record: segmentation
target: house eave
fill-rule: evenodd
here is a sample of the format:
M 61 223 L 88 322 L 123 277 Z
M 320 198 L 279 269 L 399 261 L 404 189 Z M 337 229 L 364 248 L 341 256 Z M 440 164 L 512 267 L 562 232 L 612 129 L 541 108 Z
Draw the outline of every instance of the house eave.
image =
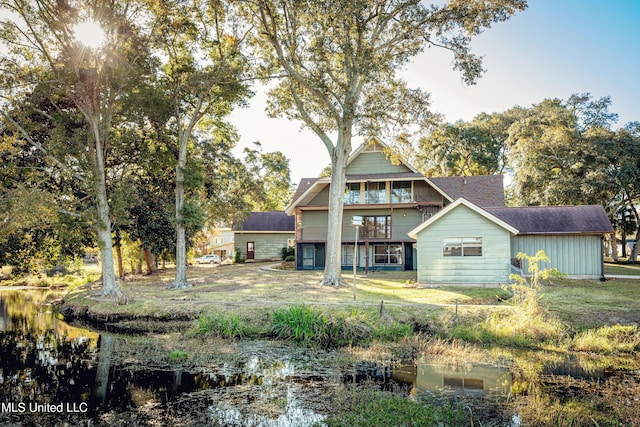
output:
M 417 234 L 434 223 L 454 209 L 461 205 L 466 207 L 514 235 L 518 234 L 519 230 L 469 201 L 463 198 L 459 198 L 435 214 L 426 221 L 407 233 L 412 238 L 417 240 Z

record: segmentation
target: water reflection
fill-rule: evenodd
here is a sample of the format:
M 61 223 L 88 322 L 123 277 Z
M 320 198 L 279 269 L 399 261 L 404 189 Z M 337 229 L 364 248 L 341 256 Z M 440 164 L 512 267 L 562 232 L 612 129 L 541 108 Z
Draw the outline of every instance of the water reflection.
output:
M 360 382 L 373 380 L 380 383 L 381 389 L 389 391 L 404 389 L 409 394 L 414 395 L 428 391 L 435 391 L 450 395 L 491 398 L 506 397 L 511 389 L 512 377 L 507 367 L 469 363 L 452 365 L 436 364 L 427 360 L 422 360 L 415 364 L 405 364 L 383 367 L 369 363 L 363 363 L 356 366 L 356 375 L 346 375 L 344 379 L 348 382 Z
M 575 377 L 595 384 L 616 374 L 591 359 L 560 354 L 526 353 L 502 353 L 498 359 L 509 361 L 498 366 L 466 362 L 438 364 L 427 358 L 412 363 L 391 366 L 359 361 L 351 370 L 345 370 L 331 352 L 297 347 L 280 342 L 260 341 L 233 342 L 227 351 L 208 349 L 212 358 L 200 366 L 187 368 L 180 362 L 150 365 L 149 353 L 133 348 L 138 342 L 122 336 L 102 334 L 69 325 L 55 315 L 47 304 L 60 296 L 52 291 L 1 291 L 0 295 L 0 403 L 4 405 L 0 413 L 0 425 L 53 425 L 62 420 L 74 425 L 125 425 L 133 419 L 140 425 L 152 424 L 163 425 L 306 426 L 324 420 L 324 414 L 332 412 L 330 396 L 339 396 L 344 384 L 372 382 L 382 390 L 400 392 L 426 402 L 444 396 L 448 399 L 472 399 L 503 403 L 506 396 L 522 396 L 523 408 L 530 403 L 529 396 L 539 396 L 551 383 L 560 391 L 567 389 L 564 383 L 547 379 Z M 53 404 L 86 404 L 87 413 L 29 413 L 11 405 L 20 403 Z M 158 355 L 157 343 L 140 336 L 140 347 Z M 624 384 L 639 392 L 637 378 Z M 485 411 L 500 412 L 493 405 Z

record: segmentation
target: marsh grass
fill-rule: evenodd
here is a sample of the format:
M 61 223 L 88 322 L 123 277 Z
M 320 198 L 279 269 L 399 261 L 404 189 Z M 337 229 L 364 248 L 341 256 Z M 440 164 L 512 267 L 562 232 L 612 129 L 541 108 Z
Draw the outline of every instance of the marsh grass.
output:
M 621 353 L 628 354 L 636 354 L 640 349 L 640 330 L 637 325 L 612 325 L 583 331 L 579 333 L 572 339 L 571 346 L 572 350 L 597 353 L 602 354 L 617 354 Z
M 392 319 L 378 317 L 373 310 L 326 309 L 322 310 L 304 305 L 294 305 L 287 308 L 281 308 L 274 311 L 271 317 L 271 335 L 279 339 L 291 340 L 298 343 L 308 345 L 318 345 L 326 348 L 354 344 L 368 343 L 372 341 L 396 341 L 413 333 L 413 325 L 400 323 Z
M 207 337 L 211 335 L 215 335 L 224 338 L 241 338 L 247 335 L 247 327 L 244 321 L 235 313 L 224 313 L 220 312 L 201 316 L 197 319 L 196 334 L 203 337 Z

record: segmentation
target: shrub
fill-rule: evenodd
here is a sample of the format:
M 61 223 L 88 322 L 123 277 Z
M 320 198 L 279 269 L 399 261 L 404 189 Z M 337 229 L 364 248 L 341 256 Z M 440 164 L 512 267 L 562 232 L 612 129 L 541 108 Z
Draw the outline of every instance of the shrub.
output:
M 282 260 L 287 261 L 294 260 L 295 258 L 295 248 L 291 247 L 285 247 L 287 248 L 282 248 Z M 288 259 L 288 258 L 292 258 L 293 259 Z

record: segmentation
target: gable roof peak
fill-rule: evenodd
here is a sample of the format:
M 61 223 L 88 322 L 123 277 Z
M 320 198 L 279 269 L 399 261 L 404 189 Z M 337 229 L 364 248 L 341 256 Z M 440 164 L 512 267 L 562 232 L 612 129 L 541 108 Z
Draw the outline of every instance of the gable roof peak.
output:
M 358 146 L 351 154 L 347 163 L 347 167 L 361 154 L 367 152 L 382 152 L 388 159 L 393 156 L 393 159 L 406 167 L 411 171 L 415 173 L 419 173 L 417 169 L 412 165 L 402 156 L 400 154 L 377 137 L 373 136 Z

